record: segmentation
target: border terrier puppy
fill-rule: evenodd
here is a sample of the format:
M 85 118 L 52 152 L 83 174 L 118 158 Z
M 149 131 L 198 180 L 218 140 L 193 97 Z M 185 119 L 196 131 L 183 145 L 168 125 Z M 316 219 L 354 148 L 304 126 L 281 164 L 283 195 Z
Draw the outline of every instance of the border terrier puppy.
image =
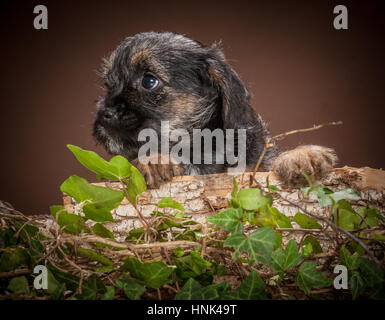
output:
M 227 163 L 199 164 L 174 164 L 171 158 L 169 164 L 143 164 L 138 161 L 138 152 L 142 144 L 138 140 L 138 134 L 143 129 L 151 128 L 161 136 L 160 127 L 161 121 L 168 121 L 171 130 L 184 129 L 191 135 L 193 129 L 246 129 L 246 164 L 248 169 L 254 168 L 269 136 L 268 129 L 262 119 L 250 106 L 250 94 L 237 74 L 226 61 L 225 57 L 216 44 L 205 46 L 199 42 L 178 34 L 166 32 L 145 32 L 125 39 L 104 62 L 102 73 L 106 95 L 99 100 L 97 116 L 94 123 L 93 134 L 97 141 L 102 144 L 110 154 L 124 156 L 140 170 L 150 187 L 155 187 L 177 175 L 190 175 L 223 172 L 231 165 Z M 300 171 L 304 171 L 313 179 L 318 179 L 330 171 L 338 159 L 332 149 L 310 145 L 300 147 L 278 155 L 276 147 L 268 148 L 260 166 L 261 170 L 273 170 L 281 180 L 288 184 L 294 185 L 304 183 L 304 178 Z M 213 143 L 213 157 L 215 160 L 215 147 Z

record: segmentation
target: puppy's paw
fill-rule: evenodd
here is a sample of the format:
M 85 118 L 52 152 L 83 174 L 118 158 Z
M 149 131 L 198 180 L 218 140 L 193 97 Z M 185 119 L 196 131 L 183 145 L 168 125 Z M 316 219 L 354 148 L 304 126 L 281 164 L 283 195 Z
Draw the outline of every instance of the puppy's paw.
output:
M 332 170 L 338 159 L 333 149 L 312 145 L 304 145 L 289 151 L 281 153 L 274 161 L 272 167 L 272 171 L 278 176 L 280 180 L 289 185 L 306 185 L 306 180 L 302 173 L 305 172 L 310 178 L 313 181 L 319 180 Z
M 182 164 L 174 164 L 173 159 L 169 156 L 157 154 L 146 164 L 142 164 L 139 160 L 136 160 L 134 164 L 141 173 L 146 181 L 148 187 L 152 189 L 159 188 L 161 184 L 170 180 L 175 176 L 183 175 L 184 172 Z M 161 158 L 169 160 L 166 164 L 161 163 Z

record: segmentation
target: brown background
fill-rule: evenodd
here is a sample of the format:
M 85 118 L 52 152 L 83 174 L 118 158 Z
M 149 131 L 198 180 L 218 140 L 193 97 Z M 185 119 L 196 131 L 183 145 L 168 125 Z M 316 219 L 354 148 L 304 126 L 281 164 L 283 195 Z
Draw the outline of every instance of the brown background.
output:
M 96 146 L 91 135 L 91 127 L 95 112 L 95 101 L 101 92 L 96 72 L 102 59 L 125 37 L 145 30 L 170 31 L 186 34 L 207 44 L 221 39 L 226 56 L 253 93 L 253 107 L 269 122 L 272 134 L 336 120 L 343 120 L 345 125 L 290 137 L 281 143 L 282 150 L 304 143 L 322 144 L 335 148 L 340 158 L 340 165 L 385 167 L 383 141 L 385 89 L 384 36 L 385 9 L 383 1 L 280 1 L 247 2 L 201 1 L 111 1 L 16 1 L 3 3 L 0 18 L 1 49 L 0 54 L 1 81 L 0 86 L 1 113 L 0 120 L 1 154 L 0 160 L 1 170 L 0 198 L 10 202 L 17 208 L 27 213 L 47 212 L 49 205 L 61 203 L 60 184 L 69 176 L 76 173 L 93 181 L 95 177 L 79 164 L 65 146 L 70 143 L 105 154 L 100 146 Z M 336 31 L 333 27 L 333 7 L 338 4 L 345 4 L 349 11 L 349 30 Z M 49 12 L 49 30 L 35 30 L 33 26 L 33 7 L 38 4 L 46 4 Z

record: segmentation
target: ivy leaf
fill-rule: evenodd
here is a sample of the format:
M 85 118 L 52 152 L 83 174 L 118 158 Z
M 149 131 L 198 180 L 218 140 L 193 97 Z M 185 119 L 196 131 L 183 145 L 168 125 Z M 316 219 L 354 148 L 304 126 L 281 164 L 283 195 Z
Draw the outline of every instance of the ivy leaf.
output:
M 371 287 L 375 285 L 384 281 L 384 271 L 380 268 L 372 261 L 368 259 L 361 257 L 360 258 L 359 267 L 362 272 L 361 274 L 367 285 Z
M 106 286 L 106 292 L 102 295 L 101 300 L 113 300 L 115 295 L 115 288 L 112 286 Z
M 202 258 L 199 252 L 195 251 L 192 251 L 190 254 L 191 259 L 190 262 L 191 269 L 198 274 L 200 274 L 206 270 L 208 268 L 212 266 L 212 263 L 209 262 Z
M 311 244 L 312 248 L 312 253 L 316 254 L 321 253 L 323 252 L 322 248 L 318 240 L 313 236 L 309 235 L 310 236 L 306 236 L 306 238 L 302 241 L 301 245 L 306 246 L 307 244 Z
M 360 200 L 361 198 L 359 194 L 356 190 L 349 188 L 348 188 L 332 193 L 334 194 L 329 195 L 336 203 L 340 201 L 341 200 Z
M 114 238 L 113 233 L 109 230 L 103 225 L 99 223 L 98 223 L 94 225 L 92 229 L 94 233 L 94 234 L 104 238 L 108 238 L 114 240 Z
M 7 288 L 13 292 L 19 292 L 24 293 L 28 295 L 30 292 L 29 285 L 27 280 L 25 276 L 18 276 L 20 277 L 15 277 L 11 279 Z
M 276 208 L 271 206 L 270 204 L 267 204 L 261 208 L 260 209 L 256 216 L 255 222 L 260 226 L 275 228 L 277 224 L 277 220 L 280 214 L 280 212 Z
M 177 249 L 176 247 L 173 251 L 173 253 L 174 253 L 176 257 L 181 258 L 179 257 L 183 257 L 184 253 L 183 248 L 182 250 L 179 246 Z
M 309 257 L 310 255 L 313 251 L 312 244 L 310 243 L 305 244 L 302 248 L 302 256 L 305 258 Z
M 131 202 L 136 204 L 137 197 L 144 191 L 148 188 L 145 181 L 143 177 L 140 173 L 138 169 L 133 166 L 131 166 L 130 177 L 128 181 L 126 181 L 127 191 L 129 195 L 130 199 L 127 200 L 131 201 Z
M 359 273 L 360 272 L 355 271 L 354 270 L 349 278 L 349 287 L 352 294 L 352 299 L 354 300 L 360 296 L 364 291 L 366 286 L 365 282 L 361 277 Z
M 267 293 L 265 287 L 265 285 L 263 281 L 257 273 L 253 270 L 249 275 L 240 285 L 236 290 L 240 299 L 245 300 L 254 300 L 267 299 Z
M 296 276 L 296 282 L 300 289 L 304 291 L 308 295 L 313 287 L 318 288 L 329 286 L 331 284 L 331 280 L 323 277 L 322 273 L 316 270 L 316 262 L 304 262 L 301 266 L 299 271 Z
M 239 191 L 237 195 L 237 199 L 239 202 L 242 208 L 246 210 L 256 210 L 264 206 L 269 203 L 272 199 L 262 196 L 261 191 L 260 189 L 254 188 L 246 188 L 248 189 L 243 189 Z
M 336 204 L 334 208 L 334 212 L 335 224 L 346 230 L 353 230 L 357 228 L 360 224 L 361 223 L 361 219 L 355 212 L 351 206 L 347 201 L 343 200 L 341 200 Z
M 109 188 L 97 186 L 90 184 L 84 179 L 78 176 L 73 175 L 61 184 L 60 190 L 76 200 L 79 203 L 86 202 L 83 206 L 83 211 L 86 218 L 98 222 L 113 221 L 113 218 L 111 214 L 111 210 L 116 208 L 121 202 L 124 196 L 123 191 L 109 189 Z
M 278 226 L 281 228 L 292 228 L 292 226 L 290 218 L 285 215 L 281 213 L 279 213 L 277 221 Z
M 141 296 L 146 290 L 145 286 L 144 286 L 136 280 L 126 275 L 122 275 L 119 279 L 116 280 L 116 285 L 119 287 L 123 289 L 127 297 L 132 300 L 139 300 Z
M 321 185 L 316 185 L 309 188 L 305 188 L 303 191 L 306 189 L 305 193 L 309 191 L 317 196 L 318 200 L 319 203 L 321 207 L 325 207 L 333 204 L 331 199 L 330 196 L 331 195 L 333 194 L 333 191 L 328 188 Z
M 232 289 L 227 281 L 224 281 L 219 283 L 210 285 L 202 289 L 202 294 L 203 300 L 217 300 L 221 298 L 224 293 L 229 291 Z
M 370 297 L 373 299 L 385 300 L 385 282 L 381 282 L 383 283 L 378 283 L 373 286 L 372 288 Z
M 106 256 L 93 250 L 88 249 L 80 247 L 76 249 L 79 255 L 86 257 L 91 260 L 94 261 L 100 262 L 102 264 L 106 266 L 112 266 L 113 264 L 112 260 L 111 260 Z
M 0 257 L 0 272 L 5 272 L 10 271 L 22 266 L 28 266 L 30 262 L 30 257 L 26 249 L 22 248 L 15 248 L 17 249 L 10 248 L 6 248 L 2 250 L 2 253 Z
M 370 227 L 374 227 L 379 225 L 379 223 L 378 218 L 380 221 L 382 217 L 380 212 L 376 209 L 368 206 L 366 207 L 358 208 L 357 211 L 364 219 L 365 223 L 363 224 L 366 225 Z
M 292 239 L 291 239 L 286 246 L 285 251 L 285 258 L 284 269 L 286 270 L 290 269 L 294 267 L 298 264 L 302 257 L 298 249 L 296 242 Z
M 94 152 L 85 150 L 76 146 L 70 144 L 66 146 L 73 152 L 73 153 L 79 162 L 84 166 L 97 174 L 99 179 L 105 178 L 113 180 L 119 180 L 128 177 L 130 174 L 132 165 L 128 161 L 127 159 L 121 156 L 115 156 L 108 162 L 102 158 Z
M 122 268 L 125 271 L 129 271 L 131 276 L 137 279 L 144 281 L 147 286 L 155 289 L 159 288 L 170 281 L 169 277 L 173 270 L 171 267 L 167 266 L 164 262 L 160 261 L 151 262 L 143 263 L 137 259 L 129 257 L 126 260 Z
M 293 219 L 301 228 L 308 229 L 322 229 L 322 227 L 318 222 L 304 214 L 302 214 L 298 212 L 299 213 L 296 213 Z
M 171 198 L 173 197 L 164 197 L 159 201 L 158 206 L 160 208 L 166 208 L 164 207 L 170 208 L 177 209 L 181 211 L 185 211 L 185 209 L 181 204 L 176 201 Z
M 243 231 L 243 227 L 241 219 L 242 219 L 243 215 L 243 211 L 241 208 L 235 209 L 231 208 L 226 210 L 225 210 L 220 213 L 213 215 L 207 218 L 206 222 L 212 223 L 232 233 L 240 233 Z
M 190 278 L 179 292 L 175 295 L 175 300 L 202 300 L 203 296 L 202 291 L 200 285 L 197 281 L 192 278 Z
M 95 274 L 91 274 L 86 281 L 83 281 L 82 288 L 82 293 L 75 296 L 77 298 L 75 299 L 84 300 L 94 300 L 98 298 L 98 297 L 106 292 L 106 288 L 104 284 L 100 278 Z
M 283 272 L 285 261 L 285 256 L 281 249 L 278 249 L 274 251 L 271 256 L 270 267 L 278 273 L 281 278 L 285 277 L 284 276 L 284 272 Z
M 62 228 L 68 233 L 75 234 L 79 234 L 83 231 L 87 232 L 89 230 L 85 223 L 86 221 L 83 217 L 73 214 L 68 213 L 64 208 L 63 206 L 51 206 L 50 209 L 51 214 L 55 220 L 57 220 L 58 225 Z M 57 216 L 58 213 L 58 218 Z
M 349 254 L 349 250 L 344 246 L 343 245 L 340 251 L 340 263 L 344 265 L 350 270 L 354 270 L 358 268 L 360 263 L 360 257 L 358 253 L 357 252 L 352 255 Z
M 264 227 L 260 228 L 252 233 L 247 237 L 242 234 L 234 234 L 227 238 L 224 244 L 226 246 L 234 246 L 235 250 L 234 257 L 238 256 L 240 252 L 245 251 L 248 253 L 249 259 L 251 262 L 255 262 L 259 257 L 263 256 L 265 261 L 269 261 L 272 252 L 276 243 L 276 237 L 274 231 L 270 228 Z

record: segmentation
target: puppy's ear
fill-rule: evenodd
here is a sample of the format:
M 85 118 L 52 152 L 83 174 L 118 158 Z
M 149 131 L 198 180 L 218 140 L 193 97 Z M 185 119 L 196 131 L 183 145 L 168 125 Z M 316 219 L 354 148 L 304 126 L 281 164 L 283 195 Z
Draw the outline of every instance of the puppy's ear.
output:
M 206 86 L 210 86 L 215 93 L 217 102 L 220 106 L 223 129 L 246 129 L 246 162 L 248 168 L 253 168 L 257 162 L 261 153 L 264 148 L 269 132 L 266 125 L 258 114 L 254 111 L 250 105 L 250 95 L 247 89 L 236 73 L 226 61 L 223 54 L 216 44 L 206 49 L 208 54 L 206 60 Z M 266 170 L 270 167 L 272 159 L 276 156 L 276 148 L 269 148 L 266 152 L 260 167 Z
M 207 66 L 206 75 L 211 85 L 215 88 L 222 106 L 222 110 L 221 111 L 224 129 L 229 128 L 246 128 L 254 124 L 257 116 L 255 112 L 251 107 L 249 103 L 250 99 L 250 95 L 247 89 L 236 73 L 226 61 L 222 52 L 216 44 L 215 44 L 208 48 L 209 55 L 207 59 L 206 58 Z

